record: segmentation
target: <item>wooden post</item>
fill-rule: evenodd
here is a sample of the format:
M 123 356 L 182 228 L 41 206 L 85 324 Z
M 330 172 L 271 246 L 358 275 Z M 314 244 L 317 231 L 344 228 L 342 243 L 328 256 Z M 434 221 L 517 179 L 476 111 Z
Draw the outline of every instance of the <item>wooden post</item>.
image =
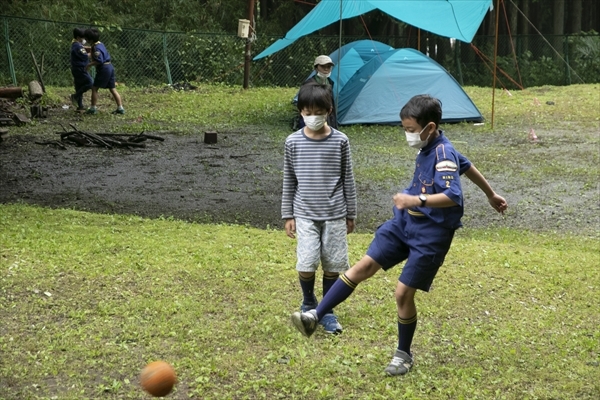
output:
M 492 105 L 491 126 L 492 132 L 494 128 L 495 104 L 495 92 L 497 75 L 497 64 L 498 42 L 498 38 L 499 14 L 500 0 L 497 0 L 496 12 L 495 31 L 495 39 L 494 54 L 493 77 L 493 82 Z
M 251 60 L 251 47 L 252 39 L 254 32 L 254 10 L 255 0 L 249 0 L 248 18 L 249 22 L 249 36 L 246 40 L 245 55 L 244 78 L 243 84 L 243 88 L 247 89 L 249 85 L 249 79 Z
M 217 132 L 215 131 L 208 131 L 204 133 L 204 143 L 208 144 L 212 144 L 217 143 Z

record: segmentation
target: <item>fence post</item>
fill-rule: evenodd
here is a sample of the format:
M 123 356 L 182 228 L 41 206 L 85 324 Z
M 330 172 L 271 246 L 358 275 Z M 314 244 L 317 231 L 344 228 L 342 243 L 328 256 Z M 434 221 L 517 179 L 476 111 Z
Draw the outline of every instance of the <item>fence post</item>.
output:
M 164 61 L 166 69 L 167 76 L 168 82 L 171 86 L 173 84 L 167 54 L 167 48 L 166 33 L 163 33 L 163 45 Z
M 462 87 L 464 84 L 462 71 L 461 62 L 461 50 L 462 42 L 458 40 L 455 39 L 454 46 L 455 46 L 454 57 L 456 63 L 457 73 L 457 77 L 460 84 Z
M 565 35 L 564 38 L 564 44 L 563 46 L 565 55 L 566 71 L 566 75 L 567 85 L 571 85 L 571 69 L 569 61 L 569 35 Z
M 4 16 L 3 20 L 5 36 L 5 43 L 9 68 L 9 72 L 10 72 L 13 83 L 13 85 L 17 85 L 16 75 L 15 73 L 11 50 L 10 45 L 8 25 L 8 19 Z

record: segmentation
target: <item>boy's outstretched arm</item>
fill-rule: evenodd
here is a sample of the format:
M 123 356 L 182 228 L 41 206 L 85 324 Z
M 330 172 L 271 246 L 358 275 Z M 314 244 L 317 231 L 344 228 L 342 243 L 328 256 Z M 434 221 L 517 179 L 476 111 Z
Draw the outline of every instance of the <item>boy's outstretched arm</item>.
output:
M 485 193 L 491 206 L 498 212 L 502 213 L 506 210 L 508 206 L 506 200 L 501 196 L 495 193 L 495 192 L 485 178 L 477 169 L 472 163 L 471 166 L 464 174 Z

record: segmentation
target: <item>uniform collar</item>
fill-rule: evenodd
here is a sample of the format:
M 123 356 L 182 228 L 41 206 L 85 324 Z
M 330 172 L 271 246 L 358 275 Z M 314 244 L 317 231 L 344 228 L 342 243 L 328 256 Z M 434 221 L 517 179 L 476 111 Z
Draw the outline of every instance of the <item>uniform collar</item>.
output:
M 438 130 L 439 135 L 433 140 L 428 143 L 425 147 L 420 150 L 422 151 L 427 151 L 435 147 L 443 140 L 444 136 L 444 132 L 440 129 L 441 130 Z

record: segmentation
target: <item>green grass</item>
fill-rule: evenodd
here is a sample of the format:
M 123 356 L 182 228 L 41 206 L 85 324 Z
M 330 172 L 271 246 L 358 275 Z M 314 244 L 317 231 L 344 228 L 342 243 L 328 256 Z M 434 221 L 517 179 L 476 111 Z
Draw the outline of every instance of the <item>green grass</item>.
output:
M 417 363 L 413 372 L 400 379 L 385 378 L 382 373 L 395 347 L 396 329 L 393 293 L 399 267 L 365 282 L 337 311 L 346 329 L 340 337 L 328 337 L 319 330 L 312 339 L 303 338 L 289 323 L 289 314 L 298 308 L 299 296 L 294 268 L 295 244 L 280 231 L 237 226 L 192 224 L 170 220 L 148 220 L 136 217 L 98 215 L 67 210 L 55 210 L 19 205 L 0 205 L 0 375 L 1 399 L 56 399 L 143 399 L 137 374 L 146 363 L 161 358 L 175 365 L 180 381 L 172 398 L 233 399 L 283 398 L 434 399 L 596 399 L 600 393 L 600 347 L 600 283 L 597 239 L 509 230 L 463 230 L 459 234 L 430 294 L 418 294 L 420 320 L 414 347 Z M 369 233 L 349 236 L 352 262 L 363 254 L 371 238 Z
M 148 399 L 139 387 L 138 374 L 146 363 L 161 358 L 175 365 L 180 381 L 170 398 L 225 399 L 596 399 L 600 397 L 600 255 L 597 226 L 575 236 L 562 230 L 460 229 L 430 294 L 418 293 L 419 324 L 414 344 L 416 368 L 400 380 L 383 377 L 382 370 L 389 361 L 397 339 L 393 293 L 400 267 L 365 282 L 337 311 L 346 330 L 340 337 L 328 337 L 319 330 L 311 340 L 301 337 L 289 323 L 289 314 L 298 308 L 300 296 L 295 269 L 295 243 L 278 230 L 259 230 L 243 226 L 191 224 L 170 219 L 150 219 L 0 204 L 0 399 Z M 506 191 L 524 195 L 554 187 L 596 197 L 600 172 L 599 85 L 575 85 L 496 93 L 494 129 L 491 125 L 491 88 L 465 88 L 487 119 L 483 126 L 461 124 L 444 126 L 457 148 L 468 156 L 488 178 L 508 184 Z M 167 131 L 193 136 L 207 130 L 268 135 L 280 143 L 289 132 L 288 123 L 293 111 L 289 102 L 297 89 L 242 89 L 219 86 L 201 86 L 197 92 L 174 92 L 160 88 L 119 88 L 128 113 L 122 118 L 108 114 L 114 106 L 106 91 L 101 91 L 100 115 L 75 121 L 82 130 L 114 132 Z M 342 128 L 351 138 L 357 181 L 384 183 L 396 187 L 410 178 L 415 152 L 407 147 L 399 127 L 353 126 Z M 34 121 L 23 128 L 27 133 L 55 138 L 56 122 L 74 122 L 73 115 L 55 113 L 49 123 Z M 351 263 L 362 257 L 371 239 L 372 234 L 349 235 Z M 69 88 L 48 88 L 45 104 L 68 104 Z M 541 213 L 552 198 L 533 204 L 526 196 L 511 208 L 538 207 Z M 527 132 L 534 127 L 541 142 L 529 144 Z

